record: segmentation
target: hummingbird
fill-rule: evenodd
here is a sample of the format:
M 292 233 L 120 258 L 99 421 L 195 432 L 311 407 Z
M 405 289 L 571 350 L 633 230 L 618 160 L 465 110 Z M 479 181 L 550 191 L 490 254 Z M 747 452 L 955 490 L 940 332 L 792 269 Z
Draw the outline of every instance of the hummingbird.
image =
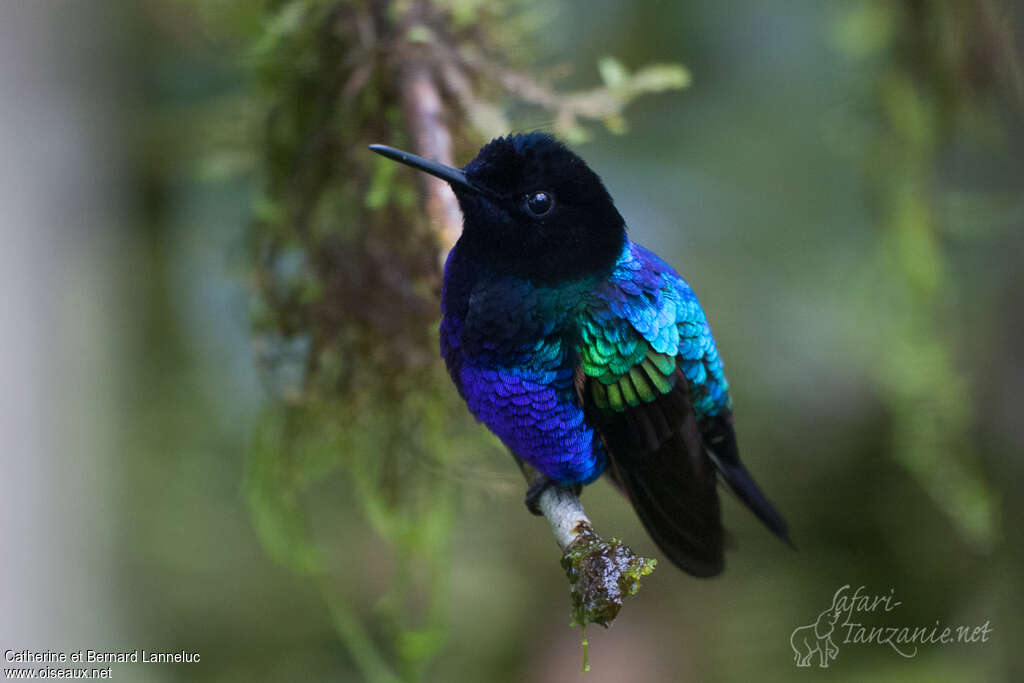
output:
M 550 485 L 580 490 L 603 474 L 627 497 L 653 541 L 676 566 L 693 576 L 710 577 L 723 571 L 725 538 L 717 486 L 721 480 L 773 533 L 788 542 L 788 527 L 740 460 L 728 383 L 706 315 L 688 283 L 667 262 L 627 237 L 626 224 L 599 176 L 580 157 L 549 133 L 533 132 L 492 139 L 460 170 L 384 145 L 370 145 L 372 151 L 448 182 L 463 213 L 463 230 L 444 265 L 440 346 L 449 374 L 469 410 L 517 456 L 543 475 L 527 492 L 526 505 L 537 515 L 539 495 Z

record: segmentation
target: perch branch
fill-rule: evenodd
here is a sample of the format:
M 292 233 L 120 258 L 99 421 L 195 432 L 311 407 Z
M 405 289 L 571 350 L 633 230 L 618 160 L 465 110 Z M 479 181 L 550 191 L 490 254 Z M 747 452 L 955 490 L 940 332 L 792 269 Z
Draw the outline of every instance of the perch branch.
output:
M 556 541 L 564 553 L 586 532 L 593 533 L 593 527 L 579 499 L 571 490 L 561 487 L 551 486 L 544 490 L 538 500 L 538 507 L 551 526 Z M 522 472 L 529 487 L 541 480 L 542 475 L 528 464 L 517 458 Z
M 621 609 L 623 597 L 637 593 L 640 578 L 653 572 L 656 560 L 639 557 L 619 539 L 605 540 L 596 533 L 578 497 L 568 488 L 550 485 L 539 497 L 538 507 L 549 523 L 557 543 L 563 552 L 562 565 L 569 579 L 574 623 L 584 627 L 589 623 L 596 623 L 608 627 Z M 520 459 L 516 458 L 528 484 L 532 485 L 542 478 L 541 474 Z

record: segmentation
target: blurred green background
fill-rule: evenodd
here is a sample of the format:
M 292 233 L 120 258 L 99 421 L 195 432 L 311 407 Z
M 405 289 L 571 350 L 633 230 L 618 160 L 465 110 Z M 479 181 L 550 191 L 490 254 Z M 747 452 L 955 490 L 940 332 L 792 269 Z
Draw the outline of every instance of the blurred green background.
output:
M 3 582 L 0 646 L 7 647 L 190 650 L 202 653 L 201 664 L 115 666 L 114 679 L 241 681 L 408 679 L 451 681 L 793 680 L 796 674 L 831 680 L 1011 681 L 1024 679 L 1020 519 L 1024 422 L 1019 418 L 1024 320 L 1024 97 L 1019 54 L 1024 14 L 1015 4 L 953 2 L 563 2 L 545 10 L 515 59 L 529 66 L 573 65 L 563 87 L 597 86 L 597 60 L 611 54 L 631 68 L 654 62 L 683 63 L 694 77 L 688 89 L 643 97 L 627 109 L 628 132 L 614 136 L 597 126 L 576 149 L 603 177 L 636 239 L 669 260 L 695 288 L 712 322 L 734 393 L 739 439 L 748 465 L 789 520 L 798 553 L 777 542 L 730 498 L 724 512 L 737 544 L 722 578 L 695 581 L 663 562 L 609 630 L 589 628 L 591 672 L 580 674 L 580 632 L 570 628 L 567 586 L 547 524 L 523 511 L 521 477 L 496 440 L 471 421 L 437 366 L 432 332 L 425 371 L 435 404 L 373 400 L 373 415 L 348 415 L 342 433 L 303 440 L 303 422 L 278 386 L 290 366 L 270 374 L 257 362 L 269 341 L 251 331 L 262 310 L 250 270 L 268 177 L 258 132 L 270 114 L 273 83 L 253 69 L 267 18 L 283 16 L 262 3 L 7 2 L 0 10 L 0 189 L 6 252 L 0 258 L 3 299 Z M 877 624 L 993 624 L 986 644 L 926 646 L 911 660 L 880 646 L 844 644 L 830 669 L 796 670 L 788 638 L 795 627 L 812 622 L 844 583 L 895 595 L 903 605 Z M 582 498 L 599 531 L 659 557 L 626 502 L 599 481 Z M 408 411 L 419 411 L 437 435 L 425 458 L 400 457 L 398 474 L 365 469 L 407 434 Z M 295 449 L 299 484 L 277 491 L 268 482 L 294 466 L 279 450 Z M 511 117 L 519 130 L 551 126 L 551 116 L 530 110 Z M 482 140 L 460 135 L 458 162 Z

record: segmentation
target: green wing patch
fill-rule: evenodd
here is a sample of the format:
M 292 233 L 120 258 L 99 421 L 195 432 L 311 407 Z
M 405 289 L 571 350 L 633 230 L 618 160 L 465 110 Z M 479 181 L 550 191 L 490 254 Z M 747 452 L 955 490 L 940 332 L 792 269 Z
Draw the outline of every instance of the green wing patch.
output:
M 641 341 L 647 352 L 638 361 L 624 369 L 619 363 L 615 369 L 623 369 L 618 373 L 612 372 L 609 366 L 590 365 L 584 360 L 584 370 L 587 375 L 598 380 L 590 382 L 590 389 L 596 405 L 604 412 L 623 412 L 628 408 L 655 401 L 658 397 L 671 391 L 673 387 L 672 374 L 675 369 L 675 358 L 656 352 Z

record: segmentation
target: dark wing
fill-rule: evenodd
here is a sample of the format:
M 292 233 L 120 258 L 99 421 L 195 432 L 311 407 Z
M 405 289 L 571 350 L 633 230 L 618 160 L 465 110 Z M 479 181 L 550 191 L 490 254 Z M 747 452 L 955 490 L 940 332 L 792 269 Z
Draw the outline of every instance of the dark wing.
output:
M 738 495 L 772 530 L 785 538 L 785 525 L 740 462 L 731 420 L 731 402 L 714 341 L 697 299 L 687 284 L 668 265 L 638 245 L 631 245 L 607 280 L 597 287 L 580 315 L 579 366 L 581 394 L 588 420 L 601 436 L 609 456 L 609 474 L 629 498 L 648 532 L 667 556 L 684 571 L 699 576 L 713 576 L 723 569 L 723 532 L 716 482 L 720 475 Z

